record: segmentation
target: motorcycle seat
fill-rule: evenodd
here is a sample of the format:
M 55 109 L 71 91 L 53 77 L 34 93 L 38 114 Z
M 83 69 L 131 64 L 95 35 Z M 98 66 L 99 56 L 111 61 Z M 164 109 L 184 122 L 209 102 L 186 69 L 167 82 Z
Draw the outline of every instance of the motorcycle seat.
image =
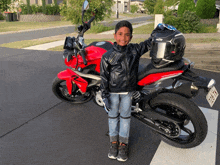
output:
M 148 64 L 149 65 L 141 64 L 139 65 L 138 76 L 138 80 L 140 80 L 149 75 L 150 74 L 157 73 L 166 72 L 178 70 L 182 68 L 185 64 L 184 64 L 183 60 L 178 60 L 180 61 L 177 61 L 163 68 L 155 68 L 152 63 Z

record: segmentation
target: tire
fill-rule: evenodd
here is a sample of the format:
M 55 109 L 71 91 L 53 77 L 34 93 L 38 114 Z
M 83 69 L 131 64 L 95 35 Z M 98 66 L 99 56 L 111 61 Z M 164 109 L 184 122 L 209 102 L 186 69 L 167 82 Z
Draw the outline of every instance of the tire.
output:
M 68 93 L 65 80 L 62 80 L 57 77 L 53 80 L 52 89 L 52 90 L 56 97 L 62 100 L 63 101 L 73 104 L 78 104 L 85 103 L 89 101 L 93 98 L 92 92 L 90 91 L 88 91 L 84 94 L 82 94 L 79 90 L 79 89 L 75 83 L 73 83 L 72 95 L 68 95 L 70 94 Z
M 182 119 L 185 121 L 182 123 L 177 125 L 175 129 L 179 128 L 181 132 L 180 136 L 176 137 L 169 137 L 161 134 L 161 139 L 168 144 L 175 147 L 182 148 L 191 148 L 195 147 L 199 145 L 203 142 L 206 137 L 208 128 L 206 119 L 203 113 L 202 112 L 195 103 L 188 99 L 179 95 L 170 93 L 161 93 L 155 98 L 150 101 L 150 105 L 153 109 L 158 110 L 158 108 L 163 111 L 168 115 L 177 118 Z M 190 126 L 194 128 L 186 128 Z M 188 130 L 192 130 L 189 133 Z

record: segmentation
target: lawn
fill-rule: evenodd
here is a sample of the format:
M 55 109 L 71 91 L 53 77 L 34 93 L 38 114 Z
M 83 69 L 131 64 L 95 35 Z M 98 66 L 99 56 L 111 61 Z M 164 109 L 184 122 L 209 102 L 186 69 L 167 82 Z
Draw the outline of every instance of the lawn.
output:
M 46 28 L 51 27 L 60 26 L 71 25 L 73 24 L 69 21 L 60 21 L 44 22 L 22 22 L 16 21 L 18 22 L 0 22 L 0 32 L 16 31 L 32 29 Z

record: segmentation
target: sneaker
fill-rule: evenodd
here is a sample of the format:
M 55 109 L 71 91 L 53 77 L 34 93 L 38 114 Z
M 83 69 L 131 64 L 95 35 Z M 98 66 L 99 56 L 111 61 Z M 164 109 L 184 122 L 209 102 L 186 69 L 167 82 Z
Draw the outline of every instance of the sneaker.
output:
M 128 145 L 123 143 L 120 143 L 119 148 L 119 152 L 117 158 L 118 161 L 123 161 L 123 162 L 127 161 L 128 157 Z
M 118 150 L 118 143 L 116 140 L 115 142 L 111 142 L 109 151 L 108 156 L 110 159 L 116 159 L 117 158 Z

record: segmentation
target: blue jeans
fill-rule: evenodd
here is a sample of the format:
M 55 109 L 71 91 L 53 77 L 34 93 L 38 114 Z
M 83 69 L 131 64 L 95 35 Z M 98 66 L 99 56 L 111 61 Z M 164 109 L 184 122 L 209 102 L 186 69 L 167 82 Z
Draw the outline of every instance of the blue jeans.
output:
M 109 101 L 111 102 L 110 106 L 110 110 L 108 114 L 109 120 L 108 118 L 109 126 L 109 130 L 110 142 L 117 141 L 127 144 L 128 144 L 129 134 L 130 129 L 131 113 L 132 96 L 133 92 L 128 92 L 128 94 L 124 94 L 110 93 Z

